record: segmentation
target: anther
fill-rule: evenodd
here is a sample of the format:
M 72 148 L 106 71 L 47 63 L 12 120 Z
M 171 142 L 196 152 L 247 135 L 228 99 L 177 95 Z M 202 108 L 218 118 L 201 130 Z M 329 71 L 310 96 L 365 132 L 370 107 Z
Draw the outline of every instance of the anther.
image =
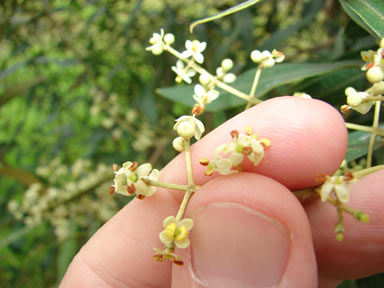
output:
M 237 139 L 239 136 L 239 132 L 236 130 L 234 130 L 230 132 L 230 134 L 233 139 Z
M 119 168 L 117 164 L 113 164 L 113 171 L 116 172 L 117 172 Z
M 112 185 L 111 184 L 109 194 L 111 195 L 115 193 L 115 187 Z

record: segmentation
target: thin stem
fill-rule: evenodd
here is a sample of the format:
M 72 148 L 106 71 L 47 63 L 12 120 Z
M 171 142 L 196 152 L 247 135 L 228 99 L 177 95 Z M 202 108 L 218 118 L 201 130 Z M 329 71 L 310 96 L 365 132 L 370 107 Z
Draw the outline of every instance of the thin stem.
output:
M 384 96 L 372 96 L 365 98 L 363 102 L 378 101 L 384 101 Z
M 185 194 L 176 216 L 176 221 L 180 221 L 182 218 L 184 214 L 185 210 L 190 198 L 194 192 L 194 190 L 187 190 Z
M 377 135 L 374 130 L 379 128 L 379 119 L 381 103 L 380 101 L 376 101 L 375 104 L 374 118 L 372 127 L 374 131 L 371 135 L 370 137 L 368 150 L 367 159 L 367 168 L 371 167 L 372 161 L 372 157 L 374 145 L 374 142 Z
M 258 99 L 254 99 L 250 100 L 248 95 L 234 88 L 219 80 L 214 80 L 216 81 L 216 85 L 222 89 L 234 95 L 235 96 L 252 103 L 253 104 L 258 104 L 262 102 L 262 101 Z M 191 63 L 193 62 L 188 59 L 184 58 L 181 57 L 181 53 L 174 49 L 170 46 L 168 45 L 164 45 L 165 50 L 169 51 L 171 54 L 183 61 L 189 65 L 199 73 L 201 74 L 205 74 L 212 75 L 210 76 L 215 77 L 199 65 L 195 63 Z
M 384 136 L 384 129 L 377 128 L 360 125 L 351 123 L 345 123 L 345 124 L 348 129 L 350 129 L 367 132 L 370 133 L 374 133 L 379 136 Z
M 185 148 L 185 152 L 186 166 L 187 170 L 188 184 L 189 186 L 194 185 L 193 175 L 192 170 L 191 158 L 190 147 L 190 140 L 184 140 Z
M 254 80 L 252 86 L 249 96 L 250 98 L 254 98 L 255 93 L 260 77 L 263 67 L 262 69 L 262 65 L 259 65 L 255 74 Z
M 164 188 L 170 189 L 184 191 L 186 191 L 191 188 L 190 187 L 189 185 L 185 185 L 168 183 L 151 180 L 147 178 L 148 179 L 143 179 L 143 183 L 144 182 L 148 185 Z M 198 189 L 197 186 L 196 189 Z

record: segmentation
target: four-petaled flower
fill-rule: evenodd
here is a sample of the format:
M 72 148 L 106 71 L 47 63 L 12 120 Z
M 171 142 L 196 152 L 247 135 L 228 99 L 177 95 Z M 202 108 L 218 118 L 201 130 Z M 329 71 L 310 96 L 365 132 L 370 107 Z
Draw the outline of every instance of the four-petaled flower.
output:
M 204 124 L 199 120 L 193 116 L 182 116 L 177 119 L 173 129 L 176 130 L 179 135 L 185 139 L 189 139 L 193 137 L 193 136 L 198 140 L 200 139 L 205 130 Z
M 127 196 L 136 193 L 137 197 L 142 199 L 144 197 L 153 195 L 156 191 L 155 187 L 147 184 L 142 180 L 147 179 L 157 181 L 159 177 L 159 172 L 156 168 L 152 170 L 151 164 L 147 163 L 141 165 L 137 167 L 137 162 L 125 162 L 122 167 L 115 172 L 115 176 L 113 188 L 114 192 Z
M 208 104 L 212 102 L 218 98 L 219 94 L 220 93 L 216 90 L 209 90 L 207 91 L 202 85 L 198 84 L 196 84 L 194 88 L 194 93 L 193 98 L 200 104 Z
M 165 218 L 163 222 L 164 229 L 159 235 L 160 240 L 165 246 L 169 248 L 173 248 L 175 244 L 179 248 L 186 248 L 189 246 L 190 242 L 188 235 L 193 226 L 193 220 L 188 218 L 179 221 L 178 222 L 174 216 L 170 216 Z
M 188 40 L 187 40 L 185 44 L 187 50 L 183 52 L 182 51 L 181 57 L 183 58 L 187 58 L 191 56 L 192 56 L 195 61 L 201 64 L 204 62 L 204 57 L 202 53 L 205 49 L 206 47 L 206 42 L 201 42 L 197 40 L 192 40 L 194 41 Z
M 175 81 L 179 83 L 183 80 L 189 84 L 191 84 L 191 77 L 195 76 L 196 72 L 195 70 L 189 68 L 184 65 L 183 61 L 179 60 L 176 63 L 176 65 L 171 67 L 171 68 L 177 75 Z
M 348 188 L 346 184 L 351 183 L 356 181 L 356 179 L 353 174 L 350 172 L 344 175 L 340 176 L 327 176 L 329 175 L 324 176 L 325 181 L 322 185 L 320 189 L 320 196 L 322 201 L 325 202 L 329 197 L 331 192 L 334 191 L 338 200 L 344 203 L 348 202 L 350 199 L 350 193 Z

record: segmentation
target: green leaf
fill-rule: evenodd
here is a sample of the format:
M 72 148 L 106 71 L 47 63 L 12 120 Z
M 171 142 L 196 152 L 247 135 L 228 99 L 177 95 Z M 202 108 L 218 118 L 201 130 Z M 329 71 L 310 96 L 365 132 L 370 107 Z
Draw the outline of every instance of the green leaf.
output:
M 307 78 L 321 75 L 344 68 L 360 66 L 360 61 L 342 61 L 331 63 L 293 63 L 279 64 L 271 68 L 266 69 L 262 72 L 258 86 L 255 95 L 256 98 L 260 98 L 273 89 L 282 85 L 298 82 Z M 186 85 L 182 86 L 175 86 L 157 89 L 156 91 L 163 97 L 172 101 L 180 103 L 192 107 L 195 103 L 192 97 L 194 88 L 193 85 Z M 212 103 L 206 106 L 207 111 L 216 112 L 239 106 L 247 102 L 225 91 L 219 89 L 220 95 L 218 99 Z M 248 94 L 251 88 L 256 68 L 247 71 L 239 76 L 232 86 L 241 91 Z
M 384 0 L 339 0 L 345 12 L 359 25 L 371 34 L 379 39 L 384 38 Z
M 5 237 L 1 239 L 0 244 L 0 250 L 6 247 L 12 243 L 30 232 L 36 228 L 37 228 L 37 226 L 34 226 L 30 227 L 24 227 L 17 230 L 11 232 Z
M 226 16 L 237 12 L 245 9 L 260 2 L 262 0 L 249 0 L 234 6 L 219 13 L 212 16 L 201 19 L 194 22 L 190 25 L 190 33 L 193 33 L 193 29 L 197 26 L 201 24 L 209 22 L 222 18 Z
M 348 150 L 347 152 L 346 159 L 348 162 L 354 160 L 363 156 L 367 154 L 368 150 L 368 146 L 370 137 L 370 133 L 361 131 L 357 131 L 349 133 L 348 138 Z M 380 148 L 384 146 L 384 139 L 379 139 L 378 137 L 375 142 L 374 149 L 375 150 Z

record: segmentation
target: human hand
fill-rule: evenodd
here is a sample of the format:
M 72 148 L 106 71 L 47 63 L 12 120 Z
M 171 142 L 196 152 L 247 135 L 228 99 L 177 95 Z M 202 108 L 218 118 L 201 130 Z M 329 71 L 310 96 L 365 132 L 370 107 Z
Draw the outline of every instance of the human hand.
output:
M 343 120 L 336 110 L 324 102 L 293 97 L 281 97 L 269 100 L 236 116 L 210 133 L 192 147 L 192 159 L 195 182 L 202 186 L 191 199 L 186 214 L 195 224 L 190 236 L 191 244 L 190 248 L 176 252 L 183 256 L 185 264 L 181 267 L 167 262 L 159 263 L 152 260 L 153 247 L 162 247 L 157 233 L 162 230 L 162 219 L 175 213 L 180 205 L 182 193 L 159 188 L 156 194 L 143 201 L 133 201 L 119 212 L 94 235 L 73 260 L 62 282 L 60 287 L 274 287 L 334 287 L 343 279 L 353 279 L 384 271 L 384 193 L 384 171 L 378 171 L 350 185 L 351 197 L 350 206 L 361 209 L 370 216 L 370 222 L 365 224 L 346 216 L 344 239 L 341 243 L 336 241 L 334 231 L 337 216 L 334 207 L 316 200 L 302 206 L 290 190 L 315 186 L 315 176 L 321 173 L 333 174 L 340 164 L 347 150 L 347 135 Z M 272 146 L 259 166 L 253 167 L 251 163 L 244 163 L 244 172 L 226 176 L 205 176 L 199 162 L 200 158 L 210 156 L 217 145 L 227 142 L 231 130 L 241 130 L 250 124 L 256 133 L 271 140 Z M 186 182 L 185 164 L 182 153 L 168 164 L 161 172 L 162 181 L 181 184 Z

